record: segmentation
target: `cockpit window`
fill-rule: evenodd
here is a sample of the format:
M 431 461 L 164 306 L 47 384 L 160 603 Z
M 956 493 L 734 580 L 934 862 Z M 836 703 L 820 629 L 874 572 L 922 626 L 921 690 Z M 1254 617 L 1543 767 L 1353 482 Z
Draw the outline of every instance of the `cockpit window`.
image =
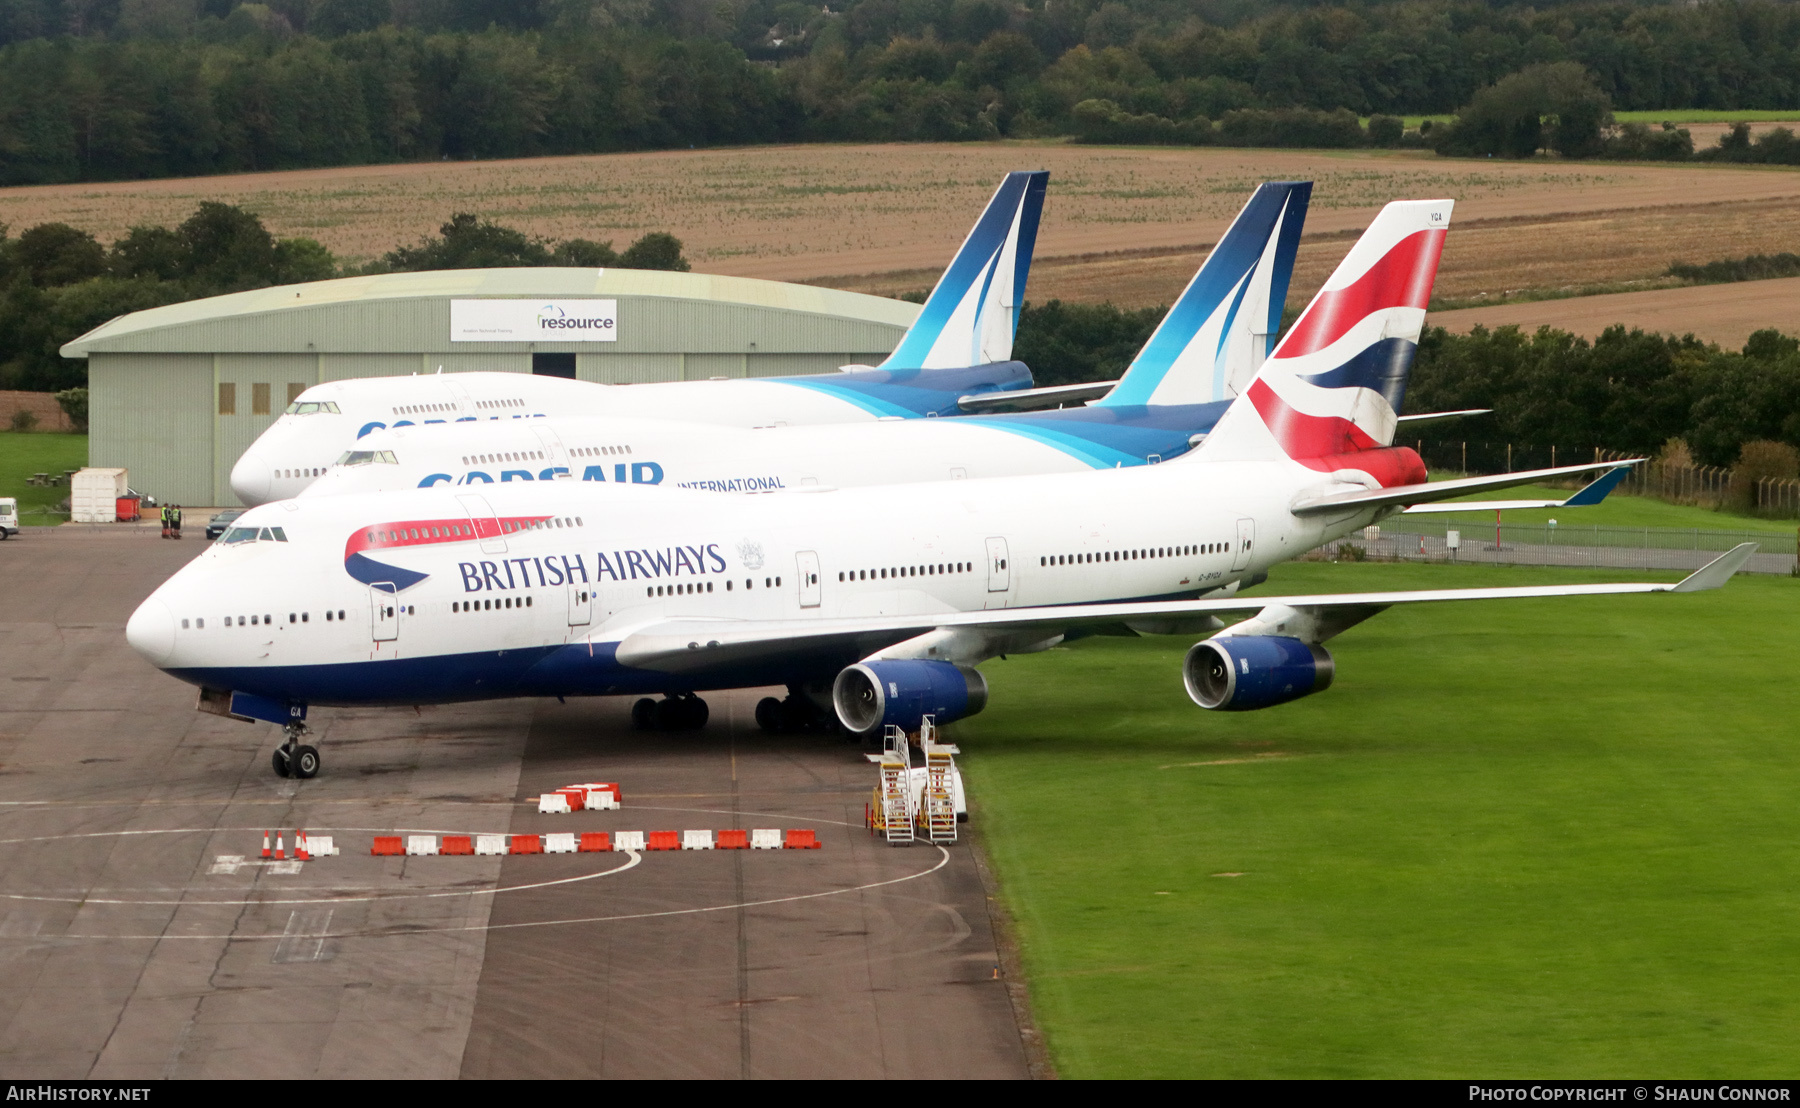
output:
M 340 414 L 338 406 L 335 402 L 304 402 L 296 401 L 287 407 L 285 414 L 302 415 L 321 413 Z
M 232 527 L 224 532 L 218 541 L 222 544 L 235 544 L 260 541 L 284 542 L 288 541 L 283 528 L 275 527 Z
M 335 464 L 342 466 L 357 466 L 371 464 L 399 464 L 393 451 L 362 451 L 352 450 L 344 453 Z

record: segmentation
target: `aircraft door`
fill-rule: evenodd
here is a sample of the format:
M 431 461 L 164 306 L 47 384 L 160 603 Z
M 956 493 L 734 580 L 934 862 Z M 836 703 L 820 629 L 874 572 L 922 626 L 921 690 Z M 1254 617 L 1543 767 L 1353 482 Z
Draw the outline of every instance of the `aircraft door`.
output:
M 1010 574 L 1007 541 L 1002 537 L 988 537 L 986 541 L 988 562 L 987 571 L 987 589 L 989 593 L 1005 592 L 1010 589 Z
M 1250 563 L 1255 536 L 1255 524 L 1253 519 L 1239 519 L 1237 523 L 1237 541 L 1234 551 L 1233 570 L 1243 569 Z
M 803 551 L 797 553 L 800 606 L 804 608 L 815 608 L 820 606 L 822 601 L 822 587 L 819 556 L 814 551 Z
M 571 627 L 585 626 L 590 624 L 593 599 L 592 586 L 586 582 L 571 581 L 568 585 L 569 611 L 568 622 Z
M 569 468 L 568 456 L 559 437 L 551 429 L 541 426 L 533 426 L 532 430 L 543 446 L 546 458 L 550 460 L 552 467 L 559 467 L 565 470 Z
M 397 592 L 394 584 L 389 582 L 376 582 L 371 585 L 372 636 L 375 643 L 397 641 L 399 626 Z
M 504 539 L 496 516 L 485 497 L 475 494 L 459 494 L 455 497 L 465 510 L 481 541 L 482 553 L 502 554 L 507 552 L 507 545 Z
M 458 404 L 459 416 L 475 416 L 474 402 L 462 384 L 446 377 L 442 382 Z M 441 367 L 438 375 L 442 376 Z

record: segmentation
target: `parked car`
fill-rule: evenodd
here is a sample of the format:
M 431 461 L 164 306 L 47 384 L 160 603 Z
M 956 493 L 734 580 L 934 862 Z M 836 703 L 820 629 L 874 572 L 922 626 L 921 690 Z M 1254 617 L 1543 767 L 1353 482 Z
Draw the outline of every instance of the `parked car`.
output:
M 0 498 L 0 542 L 20 532 L 17 502 L 16 498 Z
M 217 540 L 228 529 L 232 522 L 242 515 L 248 509 L 228 509 L 212 515 L 206 528 L 205 535 L 208 540 Z

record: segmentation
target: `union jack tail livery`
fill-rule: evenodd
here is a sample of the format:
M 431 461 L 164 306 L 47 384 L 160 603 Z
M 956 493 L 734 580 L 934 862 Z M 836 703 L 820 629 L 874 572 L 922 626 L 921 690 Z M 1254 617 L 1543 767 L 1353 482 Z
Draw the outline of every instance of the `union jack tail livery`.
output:
M 1391 446 L 1452 211 L 1453 200 L 1395 201 L 1384 208 L 1275 349 L 1245 393 L 1237 399 L 1193 457 L 1207 461 L 1287 459 L 1353 483 L 1384 487 L 1425 481 L 1424 466 L 1413 450 Z

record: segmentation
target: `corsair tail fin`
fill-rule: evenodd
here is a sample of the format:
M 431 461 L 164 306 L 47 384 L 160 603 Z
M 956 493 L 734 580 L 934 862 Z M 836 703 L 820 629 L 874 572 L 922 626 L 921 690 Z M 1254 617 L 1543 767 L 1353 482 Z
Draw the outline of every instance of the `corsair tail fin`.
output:
M 1047 171 L 1018 171 L 1007 175 L 926 302 L 912 327 L 879 369 L 956 368 L 1010 360 L 1016 327 L 1049 175 Z
M 1276 344 L 1296 252 L 1310 198 L 1312 182 L 1267 182 L 1257 189 L 1129 367 L 1119 384 L 1096 404 L 1108 406 L 1206 403 L 1232 399 L 1245 389 Z
M 1192 458 L 1205 460 L 1289 458 L 1324 472 L 1351 470 L 1363 473 L 1384 487 L 1423 476 L 1423 466 L 1411 450 L 1391 446 L 1453 207 L 1452 200 L 1390 202 L 1380 213 L 1272 353 L 1248 389 L 1232 405 Z

